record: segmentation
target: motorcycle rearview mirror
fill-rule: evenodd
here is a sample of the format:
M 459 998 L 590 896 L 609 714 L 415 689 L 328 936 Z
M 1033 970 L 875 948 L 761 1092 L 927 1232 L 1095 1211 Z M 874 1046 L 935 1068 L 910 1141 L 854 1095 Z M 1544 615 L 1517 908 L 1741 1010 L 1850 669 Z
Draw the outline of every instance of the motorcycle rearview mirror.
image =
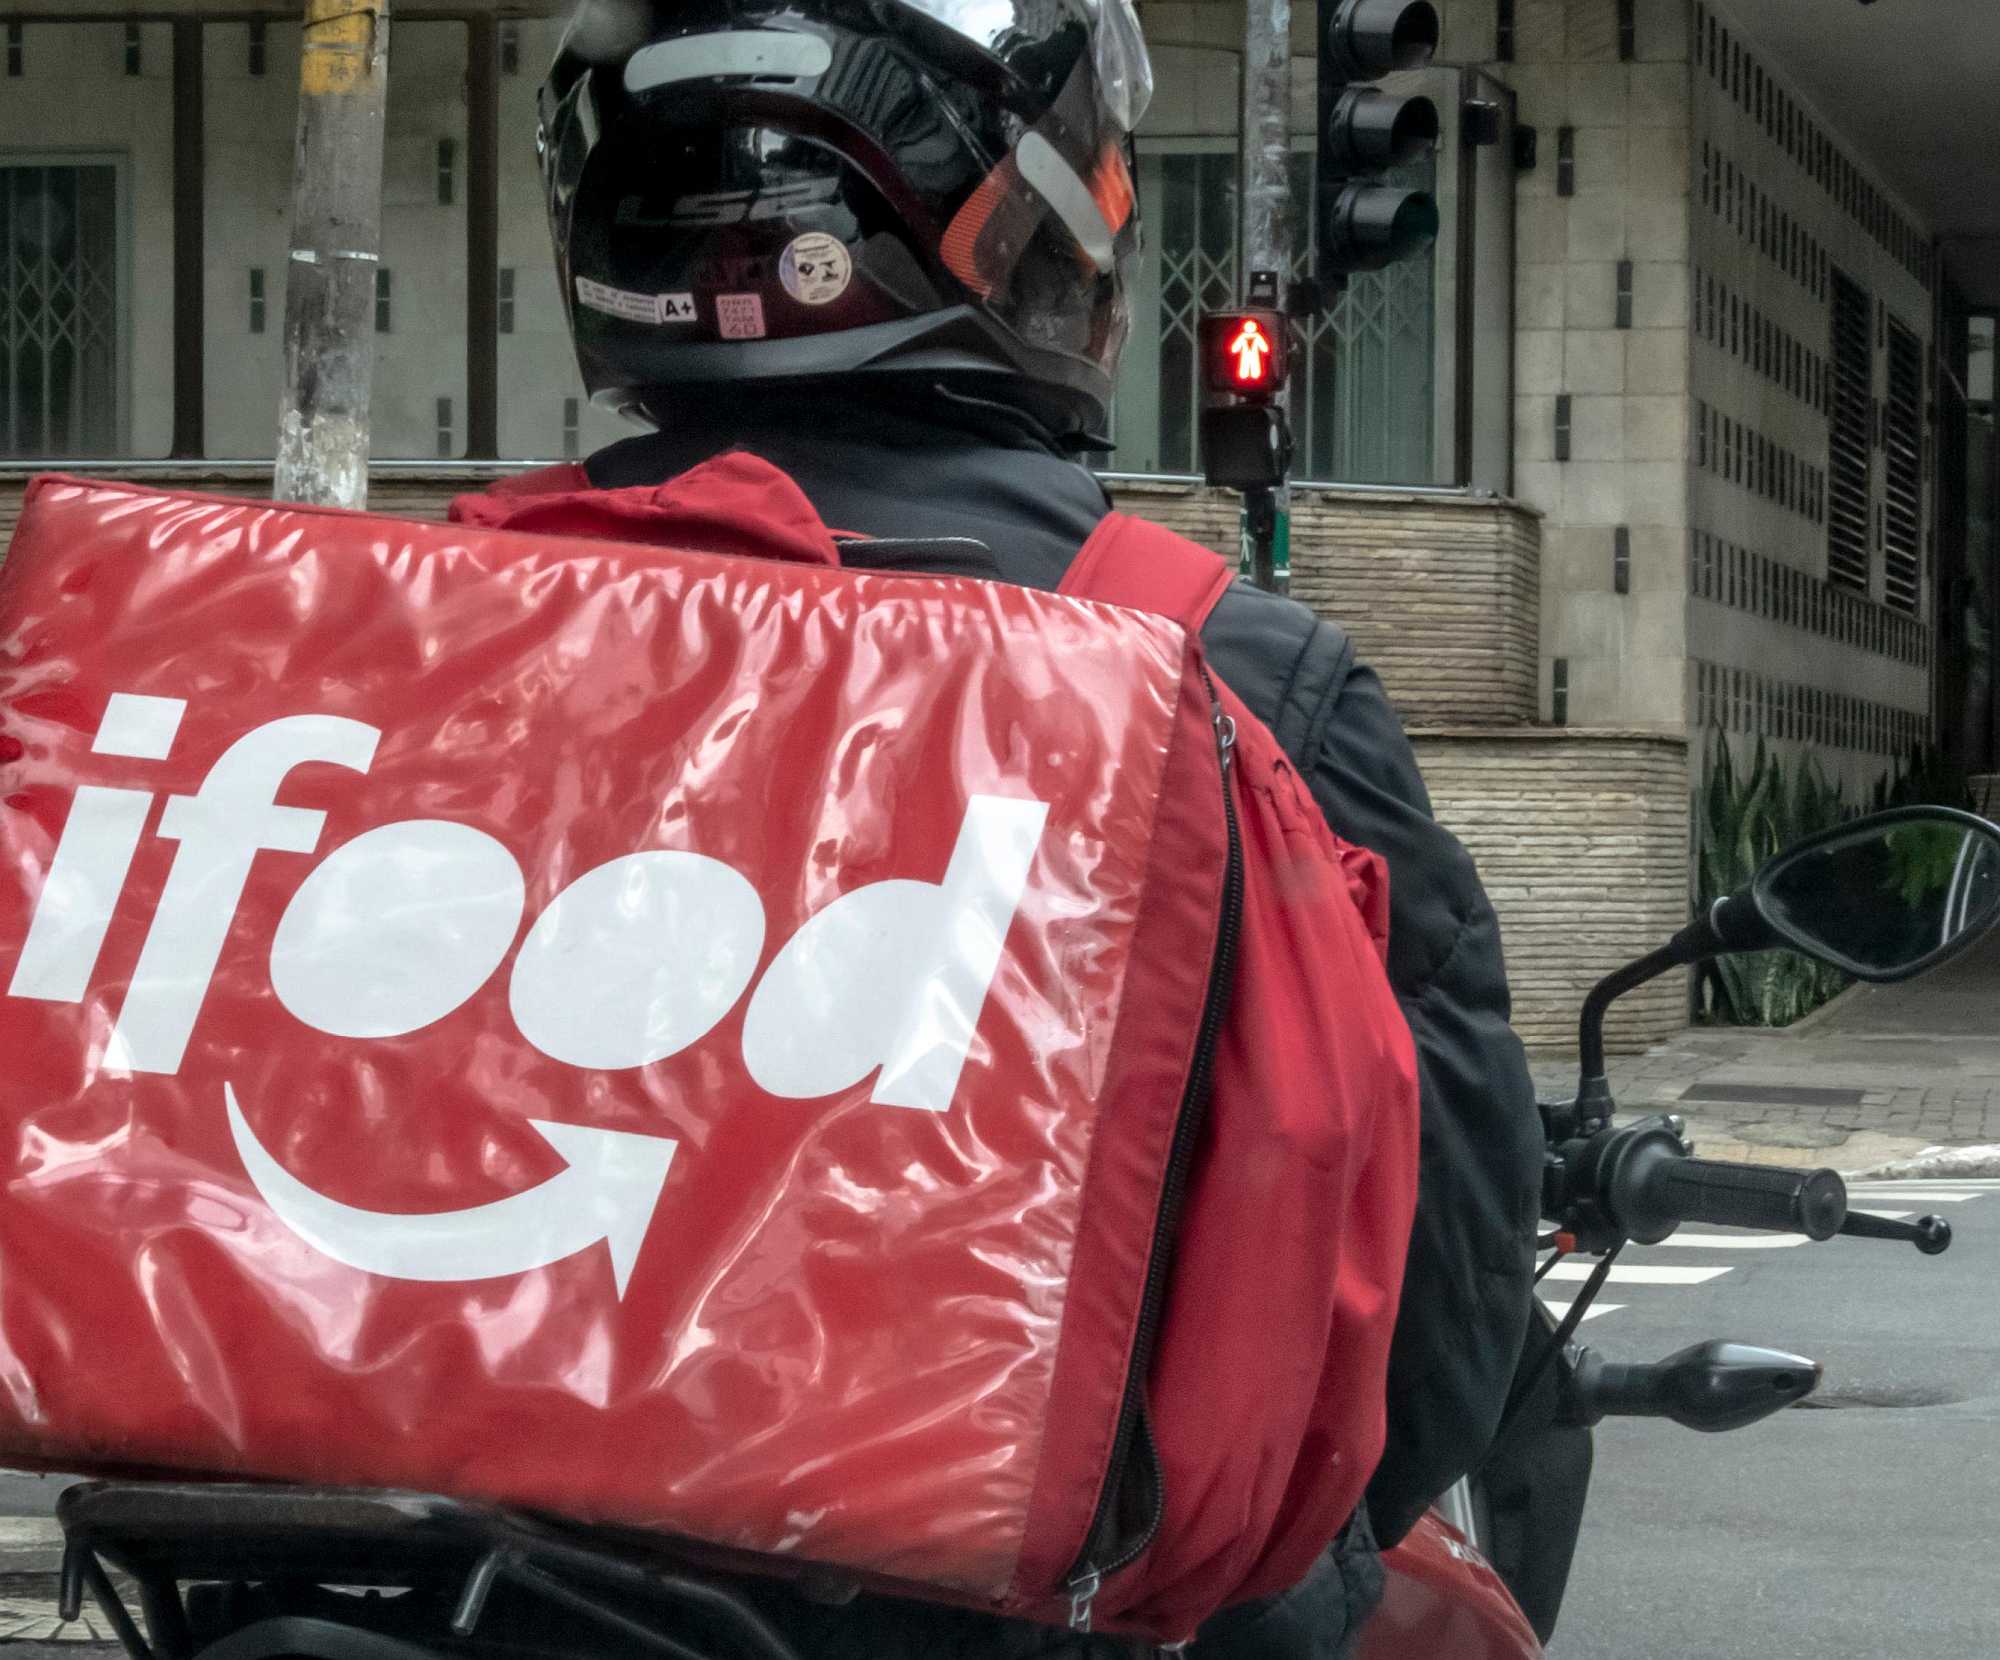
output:
M 1747 895 L 1754 914 L 1781 942 L 1865 981 L 1890 982 L 1916 977 L 1964 949 L 2000 919 L 2000 828 L 1968 813 L 1930 806 L 1885 813 L 1833 830 L 1781 853 L 1761 869 Z
M 1731 1342 L 1715 1341 L 1685 1349 L 1656 1364 L 1625 1364 L 1607 1361 L 1589 1348 L 1579 1352 L 1570 1378 L 1572 1420 L 1590 1427 L 1606 1416 L 1663 1416 L 1690 1429 L 1713 1433 L 1741 1428 L 1796 1403 L 1816 1388 L 1822 1372 L 1818 1363 L 1796 1355 Z
M 2000 827 L 1968 812 L 1936 805 L 1896 809 L 1855 820 L 1798 843 L 1768 860 L 1747 887 L 1719 899 L 1663 947 L 1600 981 L 1585 1001 L 1580 1030 L 1581 1080 L 1574 1115 L 1579 1124 L 1607 1119 L 1613 1105 L 1604 1076 L 1602 1031 L 1605 1014 L 1615 998 L 1669 970 L 1720 955 L 1789 947 L 1864 981 L 1891 982 L 1922 974 L 1962 951 L 2000 920 Z

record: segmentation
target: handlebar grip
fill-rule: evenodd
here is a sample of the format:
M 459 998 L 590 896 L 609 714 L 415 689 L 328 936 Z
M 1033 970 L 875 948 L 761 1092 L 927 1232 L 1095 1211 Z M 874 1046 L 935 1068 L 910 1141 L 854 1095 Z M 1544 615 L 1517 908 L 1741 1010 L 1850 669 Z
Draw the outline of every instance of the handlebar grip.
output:
M 1659 1160 L 1645 1174 L 1647 1206 L 1682 1221 L 1802 1233 L 1815 1240 L 1826 1240 L 1838 1231 L 1846 1216 L 1847 1196 L 1842 1178 L 1831 1169 L 1804 1170 L 1688 1157 Z

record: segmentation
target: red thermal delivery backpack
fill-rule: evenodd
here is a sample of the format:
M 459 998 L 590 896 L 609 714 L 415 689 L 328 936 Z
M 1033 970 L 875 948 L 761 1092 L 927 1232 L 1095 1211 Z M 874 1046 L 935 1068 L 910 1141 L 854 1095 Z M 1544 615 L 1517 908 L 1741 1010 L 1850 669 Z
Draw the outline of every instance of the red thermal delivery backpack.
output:
M 0 1114 L 0 1461 L 14 1466 L 409 1489 L 646 1529 L 781 1574 L 812 1565 L 882 1590 L 1179 1641 L 1216 1609 L 1296 1582 L 1355 1506 L 1382 1446 L 1386 1360 L 1416 1188 L 1416 1101 L 1410 1041 L 1382 971 L 1386 878 L 1375 858 L 1337 842 L 1271 736 L 1206 671 L 1197 628 L 1229 577 L 1217 558 L 1135 520 L 1107 519 L 1058 595 L 973 580 L 841 570 L 837 541 L 782 473 L 737 454 L 656 489 L 580 492 L 569 473 L 460 503 L 449 526 L 39 477 L 0 573 Z

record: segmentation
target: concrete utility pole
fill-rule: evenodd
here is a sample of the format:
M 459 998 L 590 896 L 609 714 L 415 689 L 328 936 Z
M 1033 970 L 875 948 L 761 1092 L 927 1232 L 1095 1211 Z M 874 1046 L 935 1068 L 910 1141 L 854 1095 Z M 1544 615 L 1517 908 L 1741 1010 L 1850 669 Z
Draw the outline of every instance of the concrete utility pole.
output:
M 366 505 L 376 281 L 379 262 L 389 14 L 388 0 L 306 0 L 294 182 L 294 231 L 287 269 L 285 329 L 286 380 L 280 407 L 273 496 L 280 500 L 356 508 Z
M 1243 304 L 1287 307 L 1296 210 L 1290 183 L 1292 95 L 1291 0 L 1246 0 L 1245 48 L 1243 53 L 1241 295 Z M 1266 589 L 1288 587 L 1290 502 L 1287 487 L 1245 496 L 1246 539 L 1251 549 L 1253 581 Z

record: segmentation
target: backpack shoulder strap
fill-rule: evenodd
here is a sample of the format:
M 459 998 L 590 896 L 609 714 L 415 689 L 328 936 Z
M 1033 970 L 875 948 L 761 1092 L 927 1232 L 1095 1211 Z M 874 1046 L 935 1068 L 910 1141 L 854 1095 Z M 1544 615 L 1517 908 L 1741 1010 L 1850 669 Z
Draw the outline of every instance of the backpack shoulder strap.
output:
M 1101 521 L 1067 571 L 1057 591 L 1066 596 L 1119 605 L 1169 617 L 1191 633 L 1198 633 L 1235 575 L 1223 557 L 1160 525 L 1116 512 Z

